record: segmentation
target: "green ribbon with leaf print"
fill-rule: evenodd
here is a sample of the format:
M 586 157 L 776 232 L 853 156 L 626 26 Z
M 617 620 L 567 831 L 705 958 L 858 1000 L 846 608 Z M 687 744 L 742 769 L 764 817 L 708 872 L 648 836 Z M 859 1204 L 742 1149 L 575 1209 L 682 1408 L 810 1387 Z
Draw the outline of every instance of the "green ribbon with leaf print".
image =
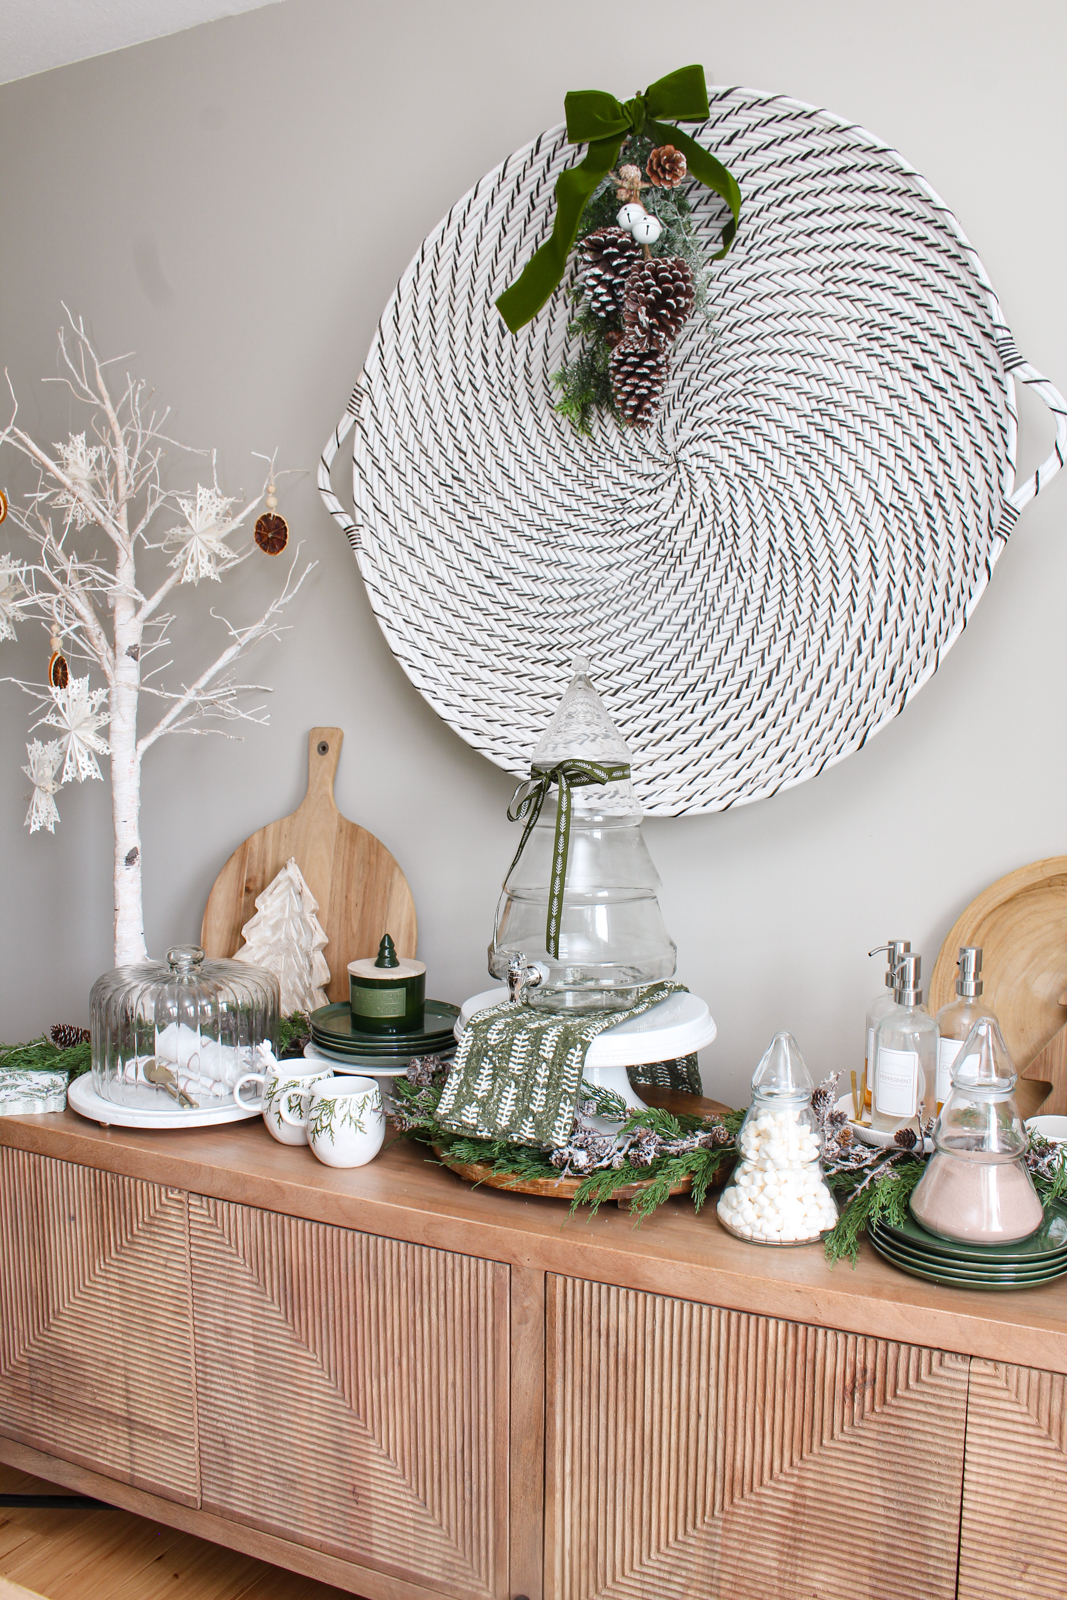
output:
M 550 767 L 532 765 L 530 778 L 517 787 L 508 808 L 509 821 L 525 821 L 522 838 L 504 880 L 506 885 L 519 861 L 553 784 L 558 785 L 558 794 L 546 928 L 546 949 L 552 957 L 558 959 L 560 929 L 569 853 L 570 831 L 573 803 L 571 793 L 573 788 L 629 780 L 631 765 L 624 763 L 611 764 L 569 759 Z
M 679 128 L 660 119 L 665 117 L 693 123 L 706 121 L 710 114 L 703 66 L 691 65 L 664 76 L 624 103 L 608 93 L 594 90 L 569 92 L 565 97 L 567 136 L 570 143 L 587 143 L 589 147 L 583 162 L 560 173 L 555 186 L 557 209 L 551 236 L 527 264 L 517 281 L 500 295 L 495 303 L 511 333 L 516 333 L 542 308 L 562 279 L 586 203 L 615 164 L 627 137 L 645 135 L 660 144 L 669 143 L 686 156 L 688 173 L 726 200 L 733 215 L 722 230 L 722 247 L 712 259 L 720 260 L 728 253 L 737 231 L 741 202 L 740 188 L 726 167 Z

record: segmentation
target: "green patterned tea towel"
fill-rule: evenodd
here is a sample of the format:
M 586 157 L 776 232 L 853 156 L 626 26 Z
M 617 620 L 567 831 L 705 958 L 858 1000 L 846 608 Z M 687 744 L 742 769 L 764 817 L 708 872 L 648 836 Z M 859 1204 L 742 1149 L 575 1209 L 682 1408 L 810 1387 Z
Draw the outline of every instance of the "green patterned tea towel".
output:
M 688 1055 L 659 1062 L 643 1064 L 627 1068 L 628 1079 L 632 1087 L 653 1087 L 677 1091 L 702 1097 L 704 1091 L 699 1069 L 697 1052 Z
M 587 1051 L 598 1034 L 638 1016 L 676 992 L 687 992 L 684 985 L 663 981 L 637 990 L 634 1002 L 625 1010 L 575 1014 L 549 1012 L 509 1001 L 474 1014 L 465 1028 L 436 1112 L 437 1121 L 447 1130 L 479 1139 L 499 1139 L 551 1148 L 565 1144 L 572 1128 Z

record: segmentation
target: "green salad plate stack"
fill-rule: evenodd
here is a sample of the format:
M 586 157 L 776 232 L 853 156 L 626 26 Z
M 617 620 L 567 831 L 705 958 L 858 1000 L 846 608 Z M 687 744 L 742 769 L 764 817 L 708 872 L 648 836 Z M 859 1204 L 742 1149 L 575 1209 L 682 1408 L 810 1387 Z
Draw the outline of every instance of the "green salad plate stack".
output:
M 909 1214 L 902 1226 L 892 1225 L 882 1220 L 870 1225 L 868 1232 L 872 1245 L 882 1257 L 906 1272 L 945 1286 L 989 1290 L 1005 1290 L 1041 1286 L 1067 1273 L 1067 1206 L 1057 1202 L 1046 1208 L 1044 1224 L 1031 1237 L 1010 1244 L 988 1245 L 951 1241 L 930 1233 Z
M 373 1073 L 382 1074 L 392 1068 L 402 1070 L 413 1057 L 450 1053 L 455 1049 L 454 1025 L 459 1015 L 459 1007 L 445 1002 L 427 999 L 421 1028 L 401 1033 L 366 1032 L 355 1026 L 349 1002 L 339 1002 L 318 1009 L 310 1014 L 310 1031 L 316 1050 L 333 1062 L 346 1064 L 354 1071 L 369 1069 Z

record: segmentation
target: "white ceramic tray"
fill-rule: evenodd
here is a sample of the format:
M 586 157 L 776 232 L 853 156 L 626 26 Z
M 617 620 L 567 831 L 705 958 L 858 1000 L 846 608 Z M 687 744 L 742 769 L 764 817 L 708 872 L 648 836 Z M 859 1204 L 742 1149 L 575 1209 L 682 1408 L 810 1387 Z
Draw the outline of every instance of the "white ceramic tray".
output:
M 237 1105 L 231 1097 L 192 1111 L 175 1105 L 172 1111 L 128 1107 L 113 1103 L 98 1095 L 93 1087 L 91 1075 L 85 1074 L 72 1081 L 67 1092 L 67 1104 L 85 1118 L 98 1122 L 102 1126 L 156 1129 L 174 1129 L 207 1127 L 260 1117 L 260 1110 Z
M 586 1054 L 586 1069 L 640 1065 L 684 1057 L 712 1043 L 718 1031 L 706 1003 L 690 992 L 674 993 L 642 1015 L 606 1030 L 595 1038 Z M 506 1001 L 508 996 L 506 987 L 500 986 L 470 997 L 463 1005 L 454 1030 L 458 1040 L 467 1021 L 477 1012 Z
M 869 1145 L 881 1148 L 888 1148 L 894 1145 L 894 1138 L 893 1134 L 875 1130 L 868 1125 L 855 1121 L 853 1114 L 853 1100 L 850 1093 L 836 1101 L 835 1110 L 843 1112 L 848 1116 L 849 1124 L 858 1138 Z M 929 1154 L 933 1152 L 934 1146 L 932 1139 L 927 1137 L 924 1142 L 924 1153 Z

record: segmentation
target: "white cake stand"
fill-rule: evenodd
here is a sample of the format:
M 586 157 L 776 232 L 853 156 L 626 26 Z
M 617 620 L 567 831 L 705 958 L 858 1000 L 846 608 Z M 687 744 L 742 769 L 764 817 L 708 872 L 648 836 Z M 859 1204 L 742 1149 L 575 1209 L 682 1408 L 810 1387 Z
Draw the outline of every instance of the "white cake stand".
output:
M 614 1092 L 633 1110 L 646 1110 L 646 1103 L 636 1095 L 628 1080 L 626 1068 L 687 1056 L 714 1042 L 718 1029 L 705 1002 L 689 992 L 674 993 L 639 1016 L 607 1029 L 594 1039 L 587 1052 L 583 1076 L 592 1086 Z M 458 1041 L 468 1020 L 478 1012 L 508 1000 L 508 989 L 503 985 L 472 996 L 463 1005 L 453 1030 Z M 614 1132 L 617 1126 L 600 1118 L 584 1119 L 604 1132 Z
M 193 1110 L 180 1107 L 162 1094 L 160 1109 L 126 1106 L 112 1102 L 98 1095 L 93 1086 L 91 1075 L 87 1073 L 73 1080 L 67 1091 L 67 1105 L 81 1115 L 104 1126 L 153 1129 L 183 1129 L 207 1127 L 249 1119 L 261 1115 L 259 1110 L 235 1103 L 232 1097 L 214 1099 L 212 1103 Z

